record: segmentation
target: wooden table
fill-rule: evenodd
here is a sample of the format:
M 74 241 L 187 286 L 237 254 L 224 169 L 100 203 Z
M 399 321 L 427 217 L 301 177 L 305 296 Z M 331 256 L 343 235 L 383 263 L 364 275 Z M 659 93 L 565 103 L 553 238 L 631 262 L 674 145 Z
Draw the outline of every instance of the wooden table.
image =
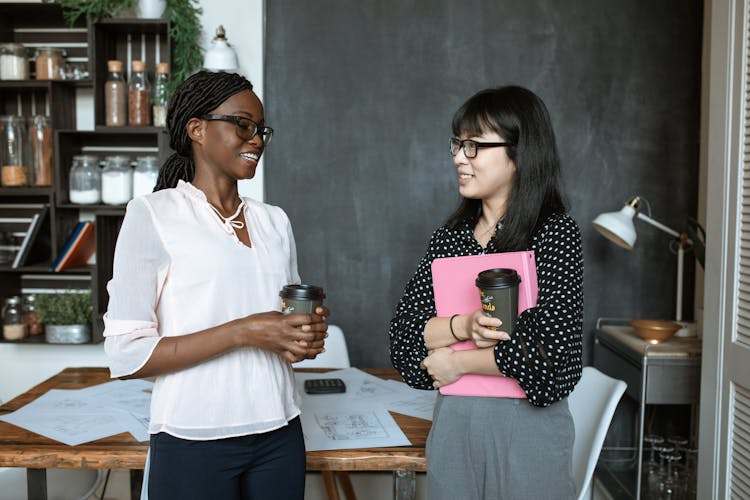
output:
M 131 469 L 131 498 L 140 498 L 140 483 L 148 449 L 148 442 L 137 442 L 130 433 L 123 433 L 76 446 L 69 446 L 5 422 L 0 422 L 0 467 L 27 467 L 28 500 L 43 500 L 47 499 L 46 482 L 46 468 L 95 469 Z M 307 452 L 307 471 L 394 471 L 394 498 L 413 498 L 415 486 L 415 472 L 426 472 L 425 445 L 431 422 L 397 413 L 391 414 L 413 445 L 402 447 L 318 451 Z M 110 381 L 108 368 L 67 368 L 61 372 L 0 407 L 0 414 L 12 412 L 34 400 L 51 389 L 78 389 Z M 369 373 L 387 379 L 401 379 L 393 369 L 365 369 Z M 309 369 L 304 371 L 327 371 Z

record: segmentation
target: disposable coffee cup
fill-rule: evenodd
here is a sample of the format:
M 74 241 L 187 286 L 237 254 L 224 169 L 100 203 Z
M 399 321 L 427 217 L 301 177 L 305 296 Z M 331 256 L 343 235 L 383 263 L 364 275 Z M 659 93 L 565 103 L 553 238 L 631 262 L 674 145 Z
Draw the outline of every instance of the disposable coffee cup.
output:
M 483 314 L 488 317 L 494 317 L 500 319 L 503 324 L 499 327 L 493 327 L 490 329 L 504 331 L 512 335 L 516 327 L 518 312 L 518 287 L 521 280 L 518 274 L 514 269 L 502 268 L 483 270 L 478 275 L 475 282 L 480 294 Z
M 299 284 L 284 286 L 280 293 L 282 314 L 303 313 L 314 313 L 317 307 L 322 306 L 325 295 L 323 288 L 311 285 Z

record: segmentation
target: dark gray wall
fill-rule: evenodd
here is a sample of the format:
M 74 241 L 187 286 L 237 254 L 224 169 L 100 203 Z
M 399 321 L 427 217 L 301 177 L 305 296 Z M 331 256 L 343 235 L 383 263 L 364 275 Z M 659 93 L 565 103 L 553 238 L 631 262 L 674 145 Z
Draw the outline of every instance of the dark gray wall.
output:
M 287 210 L 295 230 L 303 280 L 326 287 L 332 322 L 341 325 L 348 337 L 352 362 L 358 366 L 388 366 L 388 321 L 433 232 L 458 203 L 455 173 L 448 151 L 451 115 L 471 94 L 485 87 L 514 83 L 533 89 L 547 104 L 556 130 L 571 212 L 582 228 L 585 260 L 585 356 L 589 362 L 592 329 L 597 317 L 673 317 L 676 257 L 669 252 L 669 236 L 638 222 L 638 242 L 633 252 L 623 251 L 594 232 L 590 223 L 599 212 L 616 210 L 634 193 L 649 199 L 655 219 L 682 230 L 687 215 L 695 215 L 697 198 L 702 1 L 694 0 L 453 1 L 449 0 L 275 0 L 266 4 L 266 118 L 277 134 L 266 153 L 266 200 Z M 687 291 L 693 284 L 692 259 L 687 264 Z M 693 304 L 690 291 L 685 304 Z

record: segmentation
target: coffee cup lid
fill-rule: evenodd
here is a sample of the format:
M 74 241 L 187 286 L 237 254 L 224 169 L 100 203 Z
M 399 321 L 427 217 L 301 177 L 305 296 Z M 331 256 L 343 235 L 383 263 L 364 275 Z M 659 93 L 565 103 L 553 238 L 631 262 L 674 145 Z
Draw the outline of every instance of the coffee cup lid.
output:
M 298 284 L 284 286 L 279 295 L 279 296 L 286 299 L 301 300 L 321 300 L 326 297 L 323 288 L 314 285 Z
M 507 268 L 496 268 L 482 271 L 478 274 L 475 283 L 478 288 L 505 288 L 517 285 L 522 281 L 516 270 Z

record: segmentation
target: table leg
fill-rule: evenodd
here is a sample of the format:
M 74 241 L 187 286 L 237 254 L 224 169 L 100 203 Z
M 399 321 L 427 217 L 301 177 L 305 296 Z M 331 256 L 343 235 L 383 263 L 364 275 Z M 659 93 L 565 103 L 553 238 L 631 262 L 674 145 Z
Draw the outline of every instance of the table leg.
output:
M 637 459 L 636 500 L 640 500 L 643 486 L 642 482 L 643 452 L 643 443 L 645 424 L 645 407 L 647 403 L 646 399 L 647 391 L 648 358 L 644 355 L 642 359 L 641 388 L 639 411 L 639 415 L 637 452 L 638 454 Z
M 396 470 L 393 472 L 394 476 L 394 489 L 393 496 L 394 500 L 414 500 L 416 496 L 416 475 L 414 471 L 402 470 Z
M 47 500 L 47 490 L 46 469 L 37 469 L 27 468 L 27 492 L 29 500 Z
M 144 474 L 143 470 L 132 469 L 130 472 L 130 496 L 131 500 L 140 500 L 141 496 L 141 492 Z

